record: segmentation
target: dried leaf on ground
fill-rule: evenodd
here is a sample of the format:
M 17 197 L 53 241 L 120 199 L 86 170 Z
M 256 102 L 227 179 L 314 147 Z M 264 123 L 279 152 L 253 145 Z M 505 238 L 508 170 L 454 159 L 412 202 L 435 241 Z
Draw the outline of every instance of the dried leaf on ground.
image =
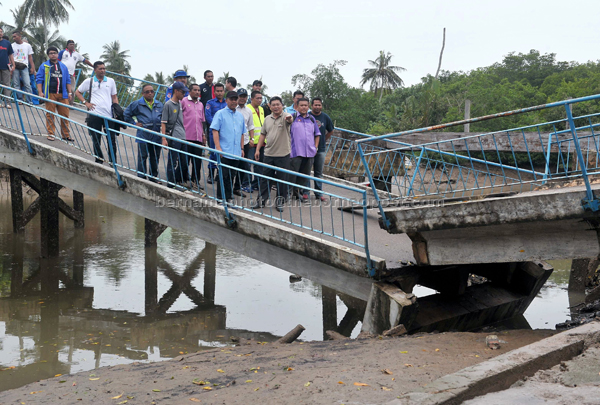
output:
M 226 373 L 221 369 L 217 369 L 217 372 L 222 373 Z
M 304 384 L 305 387 L 309 387 L 311 384 L 310 382 L 306 382 L 308 383 Z
M 413 367 L 413 365 L 411 364 L 404 364 L 405 367 Z
M 406 354 L 409 352 L 407 351 L 400 351 L 401 354 Z
M 89 378 L 90 381 L 95 381 L 101 379 L 99 378 Z
M 369 386 L 369 384 L 362 383 L 358 382 L 354 382 L 354 385 L 357 386 Z
M 30 392 L 30 395 L 36 394 L 42 392 L 41 389 L 40 391 L 36 391 Z
M 385 374 L 391 375 L 394 373 L 390 370 L 388 369 L 384 369 L 381 371 Z
M 386 391 L 390 391 L 393 389 L 389 388 L 388 388 L 384 386 L 382 386 L 382 390 Z
M 340 381 L 338 381 L 338 384 L 346 384 L 344 382 Z
M 203 390 L 212 390 L 213 388 L 209 386 L 205 386 L 204 388 L 203 386 Z
M 294 371 L 294 368 L 290 367 L 289 368 L 288 366 L 287 371 Z
M 156 392 L 161 392 L 161 390 L 159 389 L 154 389 L 151 391 Z
M 189 399 L 190 401 L 195 402 L 201 402 L 201 400 L 193 397 Z
M 119 395 L 111 398 L 112 399 L 120 399 L 123 395 L 123 393 Z
M 247 380 L 244 382 L 248 383 L 252 383 L 252 380 Z

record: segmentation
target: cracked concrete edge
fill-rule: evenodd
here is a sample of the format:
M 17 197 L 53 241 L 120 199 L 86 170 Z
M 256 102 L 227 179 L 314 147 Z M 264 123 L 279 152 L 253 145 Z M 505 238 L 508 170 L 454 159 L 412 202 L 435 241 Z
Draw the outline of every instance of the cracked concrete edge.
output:
M 487 393 L 502 391 L 524 377 L 534 375 L 537 371 L 551 368 L 563 361 L 569 360 L 579 355 L 591 345 L 600 341 L 600 322 L 592 322 L 574 329 L 563 332 L 529 345 L 514 350 L 486 361 L 440 378 L 429 384 L 420 391 L 408 393 L 388 403 L 390 405 L 454 405 Z

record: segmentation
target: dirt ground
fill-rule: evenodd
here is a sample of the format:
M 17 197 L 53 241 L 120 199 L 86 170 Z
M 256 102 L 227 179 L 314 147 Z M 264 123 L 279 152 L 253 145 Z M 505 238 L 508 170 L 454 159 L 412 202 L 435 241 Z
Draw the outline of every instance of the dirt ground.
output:
M 557 331 L 545 330 L 512 330 L 496 333 L 504 342 L 499 350 L 489 350 L 485 344 L 486 333 L 448 333 L 417 335 L 401 337 L 284 344 L 264 344 L 252 342 L 235 347 L 222 348 L 181 356 L 172 360 L 148 364 L 137 363 L 103 368 L 71 375 L 64 375 L 0 393 L 0 404 L 178 404 L 201 403 L 216 404 L 283 403 L 306 404 L 362 404 L 385 403 L 404 393 L 415 390 L 442 376 L 553 335 Z M 10 371 L 0 371 L 0 378 Z

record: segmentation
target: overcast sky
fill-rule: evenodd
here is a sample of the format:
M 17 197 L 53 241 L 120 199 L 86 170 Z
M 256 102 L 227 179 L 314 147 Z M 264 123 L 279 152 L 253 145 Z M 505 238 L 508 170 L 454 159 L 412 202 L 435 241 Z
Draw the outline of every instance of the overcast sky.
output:
M 188 64 L 191 73 L 201 82 L 202 72 L 207 69 L 213 70 L 216 78 L 227 71 L 245 85 L 261 76 L 271 95 L 293 89 L 290 79 L 295 74 L 308 73 L 320 63 L 327 64 L 339 59 L 349 61 L 341 71 L 348 83 L 357 87 L 368 60 L 376 58 L 380 50 L 390 51 L 394 56 L 391 62 L 408 70 L 401 75 L 407 85 L 418 83 L 425 74 L 435 74 L 442 42 L 442 30 L 446 26 L 447 34 L 442 69 L 467 71 L 499 61 L 511 51 L 527 52 L 531 49 L 556 53 L 559 60 L 584 62 L 600 58 L 599 24 L 596 20 L 600 10 L 600 0 L 575 0 L 570 3 L 556 0 L 506 0 L 502 1 L 434 0 L 407 1 L 403 0 L 370 1 L 342 0 L 309 1 L 273 0 L 250 1 L 234 0 L 224 1 L 188 0 L 168 1 L 146 0 L 70 0 L 76 9 L 70 13 L 70 21 L 58 27 L 62 35 L 77 42 L 80 50 L 88 53 L 94 61 L 102 54 L 102 45 L 118 39 L 124 49 L 130 51 L 131 75 L 139 78 L 158 70 L 170 75 L 184 64 Z M 21 4 L 23 0 L 2 0 L 1 18 L 11 20 L 10 10 Z

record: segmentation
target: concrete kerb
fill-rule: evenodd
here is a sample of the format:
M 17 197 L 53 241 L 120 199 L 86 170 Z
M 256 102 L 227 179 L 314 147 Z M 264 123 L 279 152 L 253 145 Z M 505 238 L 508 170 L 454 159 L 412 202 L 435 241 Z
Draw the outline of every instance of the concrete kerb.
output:
M 160 186 L 121 170 L 120 173 L 127 186 L 124 192 L 154 203 L 159 199 L 168 200 L 182 200 L 182 205 L 173 208 L 157 207 L 156 210 L 169 209 L 181 211 L 186 214 L 222 227 L 230 231 L 262 240 L 268 243 L 356 275 L 367 277 L 366 253 L 325 240 L 277 223 L 264 221 L 260 217 L 238 210 L 233 211 L 237 221 L 236 229 L 232 231 L 227 227 L 223 207 L 209 204 L 193 204 L 203 199 L 197 196 Z M 32 156 L 28 152 L 26 143 L 20 134 L 15 134 L 5 130 L 0 130 L 0 160 L 12 166 L 63 185 L 65 181 L 47 170 L 41 170 L 42 163 L 49 164 L 61 170 L 99 182 L 94 194 L 89 194 L 89 190 L 76 190 L 107 202 L 107 187 L 117 189 L 116 175 L 113 169 L 53 147 L 29 140 L 36 154 Z M 373 266 L 379 271 L 385 269 L 385 259 L 371 256 Z M 150 218 L 160 223 L 160 217 Z M 72 185 L 66 185 L 75 189 L 75 180 Z
M 574 329 L 566 331 L 524 347 L 512 351 L 476 365 L 459 371 L 436 380 L 420 391 L 406 394 L 388 403 L 392 405 L 407 405 L 411 404 L 428 405 L 449 405 L 460 404 L 465 401 L 481 395 L 504 390 L 522 378 L 534 375 L 537 371 L 551 368 L 563 361 L 569 360 L 577 356 L 590 346 L 600 341 L 600 322 L 593 322 Z

